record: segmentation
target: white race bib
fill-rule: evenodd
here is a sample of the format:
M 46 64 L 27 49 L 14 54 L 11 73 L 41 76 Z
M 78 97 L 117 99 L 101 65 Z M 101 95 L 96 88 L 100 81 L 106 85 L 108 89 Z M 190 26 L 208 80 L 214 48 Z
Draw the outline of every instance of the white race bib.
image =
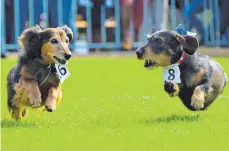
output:
M 178 64 L 175 64 L 168 66 L 163 69 L 163 80 L 165 81 L 169 81 L 179 84 L 177 83 L 181 83 L 180 74 L 180 70 Z
M 55 67 L 57 71 L 57 73 L 60 79 L 61 83 L 63 83 L 65 79 L 69 77 L 70 75 L 70 73 L 68 69 L 67 68 L 66 64 L 62 65 L 57 63 L 56 62 Z

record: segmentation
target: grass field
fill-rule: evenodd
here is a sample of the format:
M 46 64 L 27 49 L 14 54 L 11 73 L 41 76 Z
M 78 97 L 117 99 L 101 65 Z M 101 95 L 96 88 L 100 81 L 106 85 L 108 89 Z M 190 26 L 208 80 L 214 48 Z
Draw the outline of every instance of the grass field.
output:
M 10 68 L 16 63 L 16 59 L 10 59 L 2 60 L 1 89 L 1 101 L 2 151 L 39 151 L 43 150 L 48 151 L 87 151 L 91 150 L 102 151 L 112 150 L 113 151 L 146 151 L 150 150 L 159 151 L 224 151 L 229 150 L 229 86 L 227 86 L 223 94 L 210 106 L 208 110 L 201 112 L 193 112 L 186 109 L 178 98 L 172 99 L 163 91 L 162 72 L 160 68 L 150 71 L 143 68 L 143 63 L 134 58 L 108 57 L 110 58 L 87 58 L 73 58 L 68 65 L 72 75 L 63 83 L 63 100 L 57 107 L 57 111 L 50 113 L 45 111 L 40 112 L 34 109 L 30 110 L 27 120 L 17 122 L 9 119 L 6 103 L 6 76 Z M 216 58 L 224 67 L 227 74 L 229 75 L 229 58 Z

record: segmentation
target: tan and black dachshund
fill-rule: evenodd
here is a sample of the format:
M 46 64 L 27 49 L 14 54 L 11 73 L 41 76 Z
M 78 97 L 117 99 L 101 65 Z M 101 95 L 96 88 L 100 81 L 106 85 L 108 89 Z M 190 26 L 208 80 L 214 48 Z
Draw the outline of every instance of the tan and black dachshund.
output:
M 159 66 L 164 67 L 164 72 L 169 72 L 164 74 L 164 90 L 172 97 L 179 96 L 185 106 L 189 109 L 194 111 L 199 110 L 203 110 L 207 108 L 222 92 L 227 82 L 227 77 L 221 65 L 211 58 L 209 56 L 196 52 L 199 45 L 198 40 L 195 36 L 187 35 L 183 36 L 173 31 L 160 31 L 148 36 L 148 40 L 146 44 L 138 48 L 136 52 L 138 58 L 145 60 L 144 66 L 148 68 Z M 177 82 L 174 82 L 175 78 L 177 78 Z
M 55 65 L 56 63 L 61 64 L 65 64 L 67 59 L 68 61 L 71 57 L 71 53 L 68 47 L 69 43 L 72 41 L 73 35 L 72 30 L 66 25 L 61 27 L 55 28 L 48 28 L 43 30 L 38 26 L 29 28 L 23 31 L 19 38 L 19 43 L 22 48 L 20 51 L 21 53 L 19 57 L 18 62 L 16 66 L 12 68 L 8 75 L 7 79 L 8 83 L 8 107 L 12 118 L 18 120 L 23 119 L 27 114 L 27 108 L 30 107 L 36 108 L 39 107 L 45 107 L 47 111 L 51 112 L 55 110 L 57 102 L 61 100 L 62 96 L 61 83 Z

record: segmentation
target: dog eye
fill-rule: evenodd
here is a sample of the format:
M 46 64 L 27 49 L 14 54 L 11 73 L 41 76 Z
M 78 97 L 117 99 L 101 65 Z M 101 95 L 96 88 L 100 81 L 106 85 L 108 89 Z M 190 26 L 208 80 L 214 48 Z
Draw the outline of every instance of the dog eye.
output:
M 155 39 L 156 44 L 162 44 L 162 40 L 160 39 Z
M 68 43 L 69 43 L 69 40 L 67 38 L 65 42 Z
M 55 39 L 53 39 L 52 38 L 51 43 L 56 44 L 59 42 Z

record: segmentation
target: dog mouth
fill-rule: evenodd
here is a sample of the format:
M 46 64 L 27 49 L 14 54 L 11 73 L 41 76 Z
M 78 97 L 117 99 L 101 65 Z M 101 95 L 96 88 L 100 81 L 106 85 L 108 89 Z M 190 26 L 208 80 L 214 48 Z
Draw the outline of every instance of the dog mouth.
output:
M 150 69 L 157 66 L 159 65 L 154 61 L 152 60 L 145 60 L 144 67 Z
M 53 57 L 57 62 L 61 64 L 65 64 L 66 62 L 66 60 L 58 58 L 59 57 L 54 56 Z

